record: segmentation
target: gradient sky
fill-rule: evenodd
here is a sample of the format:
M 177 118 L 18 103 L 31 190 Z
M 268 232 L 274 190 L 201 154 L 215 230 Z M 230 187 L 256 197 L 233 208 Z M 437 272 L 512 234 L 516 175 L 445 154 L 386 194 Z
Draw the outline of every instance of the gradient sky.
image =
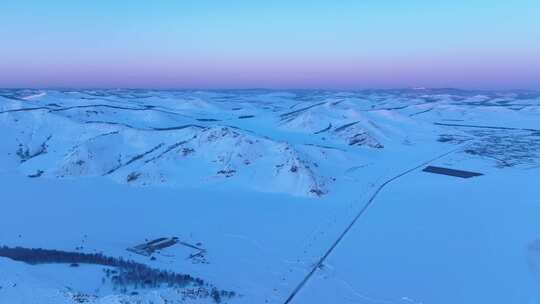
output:
M 396 88 L 418 86 L 493 89 L 540 89 L 540 0 L 491 1 L 365 0 L 288 0 L 261 1 L 219 0 L 110 1 L 100 0 L 0 0 L 0 87 L 120 87 L 143 88 L 333 88 L 337 89 Z

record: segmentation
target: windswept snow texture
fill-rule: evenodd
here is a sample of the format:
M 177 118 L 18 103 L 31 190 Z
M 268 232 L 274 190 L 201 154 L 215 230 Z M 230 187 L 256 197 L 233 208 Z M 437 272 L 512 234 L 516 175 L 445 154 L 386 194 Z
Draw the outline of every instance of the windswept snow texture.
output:
M 530 92 L 477 92 L 448 89 L 376 90 L 351 92 L 319 91 L 268 91 L 28 90 L 0 90 L 0 178 L 1 190 L 0 246 L 6 246 L 6 252 L 65 252 L 71 255 L 110 257 L 109 263 L 65 263 L 66 259 L 46 256 L 46 263 L 26 263 L 37 257 L 14 259 L 0 256 L 0 303 L 89 304 L 242 303 L 364 303 L 369 304 L 540 303 L 540 93 Z M 428 166 L 482 173 L 474 178 L 463 179 L 421 171 Z M 173 273 L 201 279 L 187 284 L 164 284 Z M 125 265 L 115 261 L 130 261 L 135 268 L 129 273 L 109 265 Z M 145 272 L 163 276 L 145 279 Z

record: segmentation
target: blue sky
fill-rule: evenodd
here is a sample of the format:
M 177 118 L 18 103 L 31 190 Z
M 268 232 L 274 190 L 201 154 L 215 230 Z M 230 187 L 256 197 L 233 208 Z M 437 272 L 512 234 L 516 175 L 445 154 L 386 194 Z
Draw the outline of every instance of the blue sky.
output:
M 436 87 L 491 88 L 540 88 L 540 2 L 524 0 L 512 1 L 338 1 L 204 1 L 23 1 L 3 0 L 0 6 L 0 87 L 24 86 L 55 87 L 245 88 L 250 87 L 291 88 L 348 88 L 430 86 Z

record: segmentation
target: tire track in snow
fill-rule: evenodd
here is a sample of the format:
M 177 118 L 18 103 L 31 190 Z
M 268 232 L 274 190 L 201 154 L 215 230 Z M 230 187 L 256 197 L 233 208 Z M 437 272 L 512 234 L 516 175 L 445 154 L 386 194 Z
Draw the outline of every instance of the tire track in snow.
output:
M 339 244 L 359 219 L 369 208 L 373 203 L 378 194 L 389 184 L 398 179 L 430 163 L 462 149 L 462 147 L 460 147 L 444 153 L 421 164 L 407 170 L 387 180 L 380 185 L 371 196 L 366 204 L 362 208 L 350 223 L 325 253 L 312 268 L 308 274 L 304 278 L 296 287 L 284 302 L 284 304 L 289 304 L 315 273 L 324 263 L 328 257 Z

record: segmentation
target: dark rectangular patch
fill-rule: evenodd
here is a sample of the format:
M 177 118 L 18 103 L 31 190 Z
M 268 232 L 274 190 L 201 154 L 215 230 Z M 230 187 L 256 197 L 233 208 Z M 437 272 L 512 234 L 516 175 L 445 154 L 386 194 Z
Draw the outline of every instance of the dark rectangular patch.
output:
M 459 170 L 452 169 L 448 168 L 432 166 L 428 166 L 422 170 L 425 172 L 429 172 L 432 173 L 445 175 L 463 178 L 469 178 L 482 175 L 484 174 L 474 172 Z

